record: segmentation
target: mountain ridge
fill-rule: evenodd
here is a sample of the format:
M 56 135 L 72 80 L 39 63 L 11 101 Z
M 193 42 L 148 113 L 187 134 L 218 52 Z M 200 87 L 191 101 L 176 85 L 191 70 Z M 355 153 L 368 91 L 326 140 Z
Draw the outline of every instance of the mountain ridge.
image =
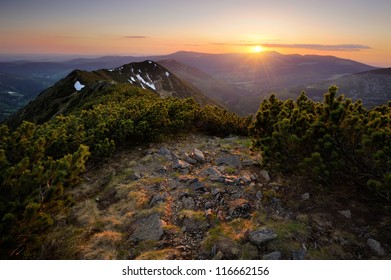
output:
M 24 120 L 32 121 L 36 123 L 42 123 L 59 114 L 71 110 L 73 105 L 85 95 L 87 95 L 97 90 L 117 83 L 128 84 L 147 90 L 155 92 L 162 97 L 168 97 L 170 96 L 184 98 L 192 97 L 198 101 L 201 105 L 214 105 L 221 106 L 214 100 L 206 96 L 193 86 L 177 77 L 170 71 L 158 64 L 150 60 L 140 62 L 133 62 L 114 69 L 102 69 L 89 72 L 84 70 L 77 69 L 72 71 L 68 76 L 61 80 L 51 87 L 40 93 L 37 98 L 20 110 L 8 118 L 5 123 L 13 127 L 17 126 Z

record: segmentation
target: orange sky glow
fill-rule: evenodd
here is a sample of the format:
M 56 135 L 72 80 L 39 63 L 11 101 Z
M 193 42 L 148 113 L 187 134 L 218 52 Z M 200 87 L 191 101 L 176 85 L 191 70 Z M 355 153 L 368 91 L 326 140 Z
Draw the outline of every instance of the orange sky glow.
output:
M 387 0 L 358 1 L 350 0 L 311 1 L 307 0 L 288 1 L 284 0 L 267 1 L 259 0 L 226 1 L 218 0 L 181 1 L 177 0 L 159 1 L 155 0 L 135 1 L 116 0 L 104 1 L 71 0 L 67 1 L 50 0 L 21 1 L 5 0 L 1 3 L 0 16 L 0 55 L 15 54 L 30 54 L 51 55 L 58 54 L 86 56 L 97 55 L 144 55 L 167 54 L 181 50 L 211 53 L 233 53 L 254 52 L 255 46 L 260 46 L 263 51 L 277 51 L 284 54 L 308 54 L 331 55 L 355 60 L 376 66 L 391 67 L 391 36 L 389 36 L 391 1 Z

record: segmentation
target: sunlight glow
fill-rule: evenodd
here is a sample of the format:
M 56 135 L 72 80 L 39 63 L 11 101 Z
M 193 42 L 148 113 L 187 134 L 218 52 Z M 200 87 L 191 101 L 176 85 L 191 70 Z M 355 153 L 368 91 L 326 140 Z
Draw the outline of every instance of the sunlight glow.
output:
M 259 53 L 263 51 L 263 50 L 262 46 L 258 45 L 257 45 L 253 47 L 252 51 L 255 53 Z

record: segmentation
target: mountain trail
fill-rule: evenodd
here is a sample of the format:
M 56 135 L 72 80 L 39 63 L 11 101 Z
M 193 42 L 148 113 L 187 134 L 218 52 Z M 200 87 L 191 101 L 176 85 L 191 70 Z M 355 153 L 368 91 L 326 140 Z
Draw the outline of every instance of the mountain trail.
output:
M 57 216 L 55 229 L 49 234 L 45 249 L 52 258 L 91 259 L 353 259 L 390 258 L 389 236 L 382 234 L 390 223 L 389 218 L 370 217 L 367 209 L 357 200 L 347 204 L 346 194 L 325 195 L 299 176 L 287 178 L 262 168 L 260 153 L 250 151 L 251 141 L 248 137 L 231 136 L 226 138 L 213 137 L 200 134 L 181 135 L 176 139 L 134 148 L 119 152 L 107 161 L 88 170 L 81 185 L 71 190 L 75 203 L 68 216 Z

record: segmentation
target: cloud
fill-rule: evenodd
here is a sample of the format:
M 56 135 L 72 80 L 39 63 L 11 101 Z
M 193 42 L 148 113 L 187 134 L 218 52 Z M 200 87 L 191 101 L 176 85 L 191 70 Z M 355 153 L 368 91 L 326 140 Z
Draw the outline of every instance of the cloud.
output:
M 371 47 L 365 45 L 353 44 L 341 44 L 335 45 L 313 44 L 290 44 L 268 43 L 212 43 L 213 45 L 228 46 L 247 46 L 252 47 L 260 45 L 266 48 L 280 48 L 303 49 L 313 50 L 328 51 L 358 51 L 367 49 L 371 49 Z
M 149 37 L 146 36 L 132 35 L 128 36 L 124 36 L 123 38 L 130 39 L 145 39 Z
M 282 48 L 303 49 L 315 50 L 330 51 L 358 51 L 366 49 L 372 49 L 368 46 L 356 44 L 342 44 L 334 45 L 312 44 L 260 44 L 264 47 L 269 48 Z

